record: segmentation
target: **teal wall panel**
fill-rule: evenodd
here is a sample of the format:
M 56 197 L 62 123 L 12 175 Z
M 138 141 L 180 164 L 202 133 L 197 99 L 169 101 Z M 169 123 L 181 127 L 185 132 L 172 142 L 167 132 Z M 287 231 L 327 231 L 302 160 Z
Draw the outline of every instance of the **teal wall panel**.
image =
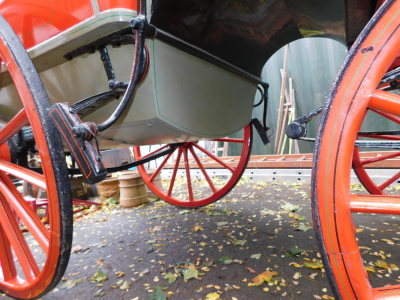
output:
M 296 117 L 306 114 L 312 110 L 323 105 L 328 94 L 333 81 L 347 52 L 346 46 L 334 40 L 323 38 L 307 38 L 293 42 L 289 44 L 286 69 L 288 79 L 292 77 L 295 92 L 296 106 Z M 270 84 L 269 93 L 269 100 L 267 120 L 267 125 L 273 128 L 269 132 L 272 141 L 270 145 L 264 146 L 255 132 L 254 136 L 253 151 L 253 155 L 273 154 L 275 139 L 275 133 L 277 121 L 279 100 L 282 81 L 280 71 L 283 67 L 284 57 L 284 48 L 282 48 L 272 56 L 266 64 L 263 70 L 262 75 L 263 80 Z M 299 141 L 299 148 L 301 153 L 309 153 L 313 151 L 313 143 Z M 310 137 L 315 137 L 318 127 L 319 119 L 317 118 L 309 123 L 308 130 Z M 260 106 L 253 110 L 253 116 L 262 119 L 263 108 Z M 258 103 L 258 95 L 254 102 Z

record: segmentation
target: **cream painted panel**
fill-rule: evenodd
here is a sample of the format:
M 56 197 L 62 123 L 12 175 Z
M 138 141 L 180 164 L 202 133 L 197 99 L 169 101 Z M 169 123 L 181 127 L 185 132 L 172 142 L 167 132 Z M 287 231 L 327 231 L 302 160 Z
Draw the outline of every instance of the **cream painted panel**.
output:
M 41 73 L 41 77 L 48 93 L 50 99 L 52 103 L 59 102 L 68 102 L 73 103 L 97 93 L 103 92 L 108 90 L 108 81 L 98 52 L 90 55 L 85 55 Z M 153 98 L 152 79 L 148 75 L 136 92 L 134 100 L 117 123 L 126 123 L 155 118 L 155 111 Z M 113 48 L 109 47 L 109 51 L 117 80 L 123 81 L 127 81 L 131 72 L 134 47 L 129 44 L 120 48 Z M 118 99 L 112 102 L 89 115 L 85 120 L 99 123 L 102 122 L 112 113 L 119 103 Z
M 250 122 L 253 103 L 256 88 L 255 84 L 243 78 L 166 44 L 157 40 L 153 41 L 154 78 L 157 114 L 159 119 L 185 132 L 201 137 L 209 138 L 225 136 L 238 131 Z

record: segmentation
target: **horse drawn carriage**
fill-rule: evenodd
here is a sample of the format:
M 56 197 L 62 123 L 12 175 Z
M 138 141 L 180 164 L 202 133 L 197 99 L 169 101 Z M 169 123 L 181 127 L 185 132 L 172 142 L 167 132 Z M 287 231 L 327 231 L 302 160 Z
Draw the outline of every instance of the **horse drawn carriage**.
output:
M 352 219 L 352 212 L 398 214 L 400 210 L 398 197 L 385 194 L 385 187 L 399 178 L 399 173 L 382 185 L 376 185 L 365 170 L 368 164 L 400 155 L 396 152 L 367 160 L 360 160 L 359 148 L 400 149 L 398 130 L 364 130 L 372 113 L 396 125 L 400 123 L 400 99 L 398 93 L 400 74 L 400 2 L 393 0 L 382 1 L 370 0 L 309 0 L 221 1 L 189 0 L 106 0 L 36 1 L 3 0 L 0 5 L 0 57 L 1 63 L 0 118 L 2 126 L 0 132 L 0 289 L 10 296 L 23 299 L 38 298 L 51 290 L 60 280 L 68 264 L 72 239 L 72 204 L 68 175 L 78 170 L 67 168 L 64 155 L 71 154 L 79 167 L 79 171 L 91 184 L 103 180 L 108 173 L 118 169 L 105 169 L 99 151 L 135 144 L 136 165 L 148 186 L 161 198 L 177 206 L 192 207 L 205 205 L 224 197 L 240 178 L 250 156 L 253 125 L 266 144 L 268 140 L 266 121 L 250 120 L 255 94 L 260 91 L 266 116 L 268 85 L 259 78 L 263 65 L 274 52 L 289 42 L 307 36 L 323 36 L 339 40 L 351 48 L 331 91 L 323 111 L 315 150 L 312 196 L 314 220 L 319 246 L 334 294 L 341 299 L 399 299 L 400 286 L 371 287 L 363 263 Z M 19 192 L 15 183 L 21 179 L 45 191 L 46 218 L 41 218 Z M 225 162 L 201 145 L 204 140 L 232 143 L 240 154 L 236 162 Z M 201 157 L 205 157 L 229 173 L 228 181 L 217 185 L 206 172 Z M 208 184 L 209 195 L 198 198 L 191 169 L 194 165 Z M 175 158 L 170 182 L 165 188 L 155 184 L 155 177 L 160 174 L 171 157 Z M 350 193 L 350 173 L 352 165 L 370 195 Z M 310 118 L 306 116 L 297 120 L 291 128 L 292 135 L 301 139 Z M 173 191 L 178 172 L 183 172 L 187 192 L 178 195 Z M 41 167 L 33 168 L 27 158 L 33 154 L 40 156 Z M 159 166 L 150 172 L 144 164 L 155 159 L 161 159 Z M 144 151 L 146 145 L 164 145 L 150 151 Z M 38 245 L 33 252 L 32 244 Z

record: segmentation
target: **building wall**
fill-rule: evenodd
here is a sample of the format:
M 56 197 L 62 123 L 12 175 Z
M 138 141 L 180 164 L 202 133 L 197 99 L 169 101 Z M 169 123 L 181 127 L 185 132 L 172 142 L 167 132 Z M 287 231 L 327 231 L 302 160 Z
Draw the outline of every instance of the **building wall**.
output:
M 332 39 L 320 38 L 307 38 L 290 43 L 288 49 L 286 70 L 287 74 L 287 78 L 292 78 L 295 94 L 296 106 L 295 118 L 299 117 L 323 105 L 328 94 L 333 81 L 347 52 L 346 46 Z M 253 148 L 252 155 L 273 154 L 274 146 L 281 86 L 282 81 L 280 71 L 283 67 L 284 57 L 284 48 L 282 48 L 272 56 L 266 64 L 262 73 L 263 80 L 270 84 L 269 93 L 269 101 L 267 119 L 267 125 L 273 128 L 268 132 L 271 137 L 271 143 L 265 147 L 255 131 L 254 137 Z M 318 128 L 319 118 L 316 118 L 308 124 L 308 136 L 315 137 Z M 314 144 L 309 142 L 299 141 L 299 148 L 301 153 L 309 153 L 313 151 Z M 262 119 L 263 107 L 259 106 L 253 110 L 253 116 Z M 259 99 L 257 97 L 254 102 L 257 103 Z

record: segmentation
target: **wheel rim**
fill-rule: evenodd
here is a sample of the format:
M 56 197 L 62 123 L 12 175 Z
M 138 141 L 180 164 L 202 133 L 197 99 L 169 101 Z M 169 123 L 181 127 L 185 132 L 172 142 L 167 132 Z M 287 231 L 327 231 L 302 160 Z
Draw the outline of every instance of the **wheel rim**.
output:
M 229 161 L 216 156 L 197 143 L 193 142 L 188 142 L 177 146 L 174 152 L 164 157 L 158 166 L 154 171 L 149 172 L 144 164 L 138 167 L 140 174 L 148 187 L 155 195 L 171 204 L 182 207 L 197 207 L 209 204 L 225 196 L 236 184 L 240 179 L 247 165 L 251 152 L 252 130 L 251 123 L 242 130 L 241 138 L 220 138 L 211 141 L 222 143 L 226 145 L 234 145 L 238 146 L 239 155 L 237 159 Z M 213 177 L 206 172 L 206 165 L 211 163 L 216 168 L 223 168 L 228 177 L 227 181 L 222 182 L 218 177 Z M 161 186 L 157 180 L 157 175 L 166 170 L 168 161 L 173 157 L 175 152 L 175 160 L 170 171 L 170 181 Z M 137 145 L 134 150 L 136 160 L 147 157 L 148 154 L 142 156 L 143 148 Z M 199 176 L 204 179 L 205 187 L 195 182 L 198 177 L 194 176 L 194 168 Z M 156 154 L 168 146 L 163 146 L 151 151 L 152 154 Z M 178 192 L 176 181 L 179 181 L 181 189 Z M 205 156 L 205 159 L 199 157 L 199 153 Z
M 11 117 L 9 121 L 4 123 L 0 133 L 0 263 L 0 289 L 13 297 L 27 299 L 40 297 L 54 287 L 60 280 L 66 268 L 68 262 L 72 240 L 72 224 L 71 201 L 69 183 L 60 140 L 47 114 L 49 103 L 44 89 L 29 57 L 15 34 L 4 19 L 0 16 L 0 59 L 3 67 L 7 69 L 11 79 L 14 83 L 14 90 L 8 85 L 2 86 L 1 93 L 2 101 L 6 101 L 8 92 L 13 93 L 13 106 L 8 108 Z M 30 133 L 34 136 L 30 143 L 35 143 L 42 165 L 42 175 L 16 163 L 12 148 L 12 144 L 20 130 Z M 23 180 L 45 191 L 47 216 L 40 215 L 33 203 L 29 204 L 24 199 L 14 183 L 17 180 Z M 26 160 L 26 154 L 19 153 L 17 158 L 19 162 Z M 6 76 L 3 72 L 2 76 L 4 84 Z
M 364 267 L 359 246 L 355 234 L 355 226 L 351 215 L 356 212 L 386 214 L 400 214 L 398 197 L 385 195 L 366 195 L 350 193 L 350 180 L 352 157 L 355 143 L 366 114 L 367 109 L 372 109 L 392 115 L 400 116 L 400 96 L 383 91 L 378 88 L 382 78 L 393 62 L 399 56 L 400 34 L 399 28 L 400 12 L 400 1 L 386 1 L 373 20 L 365 29 L 350 52 L 331 92 L 321 123 L 320 132 L 315 149 L 314 176 L 312 203 L 317 239 L 331 285 L 337 297 L 343 299 L 397 299 L 400 295 L 398 286 L 392 286 L 384 288 L 372 288 L 366 271 Z

